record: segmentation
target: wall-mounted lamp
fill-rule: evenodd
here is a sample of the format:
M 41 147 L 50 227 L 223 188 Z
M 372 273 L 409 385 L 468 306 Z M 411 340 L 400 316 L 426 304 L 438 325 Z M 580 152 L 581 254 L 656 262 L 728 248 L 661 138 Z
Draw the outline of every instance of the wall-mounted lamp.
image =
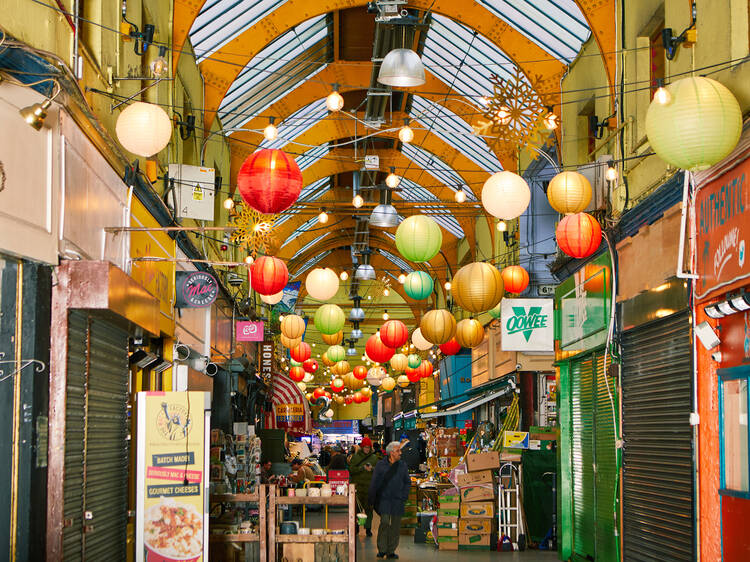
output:
M 664 28 L 662 31 L 662 41 L 666 57 L 669 60 L 673 60 L 676 54 L 679 45 L 686 40 L 686 34 L 687 30 L 678 36 L 674 36 L 672 28 Z
M 30 106 L 22 108 L 19 112 L 26 122 L 33 128 L 38 131 L 42 128 L 45 119 L 47 115 L 47 110 L 51 104 L 51 99 L 47 99 L 42 103 L 35 103 Z
M 713 319 L 719 319 L 729 315 L 750 310 L 750 295 L 746 293 L 742 293 L 738 295 L 729 297 L 727 300 L 705 307 L 704 310 L 707 316 Z
M 184 141 L 188 140 L 195 132 L 196 117 L 192 114 L 186 115 L 184 121 L 182 116 L 179 112 L 175 110 L 174 113 L 180 120 L 175 120 L 175 124 L 179 129 L 180 138 Z
M 595 139 L 601 139 L 603 135 L 604 128 L 609 125 L 609 117 L 600 122 L 597 115 L 589 115 L 589 132 L 593 135 Z
M 139 29 L 137 25 L 128 20 L 126 16 L 127 10 L 127 1 L 123 0 L 121 12 L 122 14 L 122 19 L 132 27 L 129 32 L 129 36 L 134 40 L 134 52 L 141 57 L 146 51 L 149 45 L 153 43 L 153 39 L 155 32 L 155 26 L 151 24 L 144 24 L 142 33 Z
M 164 46 L 160 46 L 158 56 L 150 63 L 150 67 L 153 75 L 156 78 L 160 78 L 164 77 L 168 74 L 169 70 L 169 65 L 167 60 L 165 56 L 167 48 Z

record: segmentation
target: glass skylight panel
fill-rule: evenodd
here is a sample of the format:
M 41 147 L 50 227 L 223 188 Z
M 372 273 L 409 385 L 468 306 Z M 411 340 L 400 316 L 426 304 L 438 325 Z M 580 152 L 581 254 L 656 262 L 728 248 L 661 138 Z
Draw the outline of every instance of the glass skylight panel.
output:
M 327 256 L 333 252 L 330 249 L 320 254 L 305 263 L 295 274 L 291 276 L 291 279 L 295 279 L 307 271 L 318 263 Z
M 257 114 L 261 113 L 276 101 L 325 68 L 330 58 L 332 47 L 327 16 L 320 16 L 306 21 L 278 37 L 255 56 L 236 78 L 222 101 L 219 111 L 219 116 L 224 127 L 233 127 L 240 126 Z
M 295 209 L 291 209 L 284 211 L 284 213 L 275 220 L 273 224 L 273 228 L 277 228 L 288 220 L 293 216 L 299 212 Z
M 216 0 L 208 0 L 201 9 L 193 24 L 189 35 L 199 62 L 212 54 L 252 26 L 265 16 L 286 2 L 288 0 L 242 0 L 238 1 Z
M 312 227 L 318 222 L 318 217 L 316 216 L 311 219 L 307 221 L 297 228 L 286 240 L 281 247 L 282 248 L 310 229 Z
M 580 51 L 582 45 L 589 37 L 590 31 L 585 19 L 574 0 L 478 0 L 486 8 L 508 23 L 518 31 L 533 41 L 554 57 L 566 63 L 570 63 Z
M 307 151 L 295 159 L 301 171 L 303 171 L 328 154 L 329 151 L 328 142 Z
M 331 234 L 331 231 L 329 230 L 306 244 L 301 248 L 292 256 L 291 260 L 295 259 L 301 255 L 313 246 Z
M 301 108 L 287 117 L 281 123 L 277 123 L 278 137 L 272 141 L 264 140 L 261 144 L 261 148 L 273 148 L 280 149 L 320 121 L 328 116 L 328 111 L 326 105 L 325 99 L 320 99 Z
M 445 206 L 438 204 L 419 206 L 417 208 L 426 215 L 429 215 L 446 230 L 459 238 L 463 238 L 464 234 L 463 230 L 458 222 L 449 210 Z M 402 189 L 396 194 L 403 199 L 414 201 L 424 201 L 426 202 L 439 201 L 430 191 L 425 188 L 406 178 L 403 178 L 398 186 Z
M 499 160 L 482 138 L 475 135 L 470 125 L 449 109 L 432 101 L 413 94 L 412 98 L 410 116 L 428 128 L 444 141 L 458 150 L 487 172 L 492 173 L 502 170 L 502 166 Z
M 437 157 L 429 152 L 419 147 L 412 144 L 401 144 L 401 151 L 404 155 L 440 182 L 454 191 L 456 191 L 462 187 L 468 191 L 469 197 L 474 197 L 473 191 L 453 169 Z
M 298 201 L 313 201 L 319 199 L 324 194 L 331 189 L 331 184 L 330 177 L 324 177 L 304 187 L 301 191 Z
M 396 266 L 407 273 L 410 273 L 415 270 L 405 261 L 401 258 L 385 250 L 379 249 L 378 248 L 378 252 Z

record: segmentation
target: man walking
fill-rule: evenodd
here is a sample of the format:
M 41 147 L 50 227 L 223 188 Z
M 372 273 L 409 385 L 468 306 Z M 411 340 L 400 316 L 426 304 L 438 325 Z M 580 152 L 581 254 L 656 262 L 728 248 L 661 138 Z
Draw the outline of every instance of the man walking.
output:
M 370 502 L 380 517 L 377 540 L 378 552 L 376 557 L 394 559 L 399 557 L 395 553 L 400 537 L 400 526 L 411 483 L 407 465 L 401 459 L 401 444 L 395 441 L 388 444 L 386 448 L 386 458 L 379 461 L 374 470 L 369 490 L 369 496 Z
M 359 449 L 352 457 L 349 466 L 349 470 L 351 477 L 351 481 L 356 485 L 356 494 L 357 500 L 361 507 L 367 515 L 367 519 L 365 525 L 366 534 L 368 537 L 372 536 L 371 526 L 373 509 L 368 499 L 369 490 L 375 466 L 380 459 L 372 449 L 372 443 L 369 437 L 364 437 L 360 443 Z

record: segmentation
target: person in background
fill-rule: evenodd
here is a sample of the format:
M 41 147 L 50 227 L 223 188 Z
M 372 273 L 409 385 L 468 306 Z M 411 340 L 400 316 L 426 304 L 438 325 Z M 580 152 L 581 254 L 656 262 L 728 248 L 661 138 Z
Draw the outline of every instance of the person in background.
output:
M 303 463 L 302 459 L 294 458 L 291 463 L 292 472 L 289 479 L 296 483 L 304 483 L 305 481 L 314 479 L 314 474 L 311 468 Z
M 325 445 L 321 451 L 319 457 L 319 463 L 322 468 L 326 468 L 330 462 L 331 458 L 331 449 L 330 445 Z
M 380 459 L 375 453 L 372 448 L 372 443 L 369 437 L 364 437 L 361 442 L 358 450 L 352 457 L 349 465 L 349 469 L 352 483 L 356 485 L 356 495 L 358 503 L 367 515 L 367 519 L 364 526 L 368 537 L 372 536 L 371 526 L 373 509 L 368 499 L 369 489 L 373 474 L 374 467 Z M 360 528 L 357 524 L 357 533 Z
M 261 484 L 271 484 L 276 482 L 277 476 L 271 473 L 272 462 L 267 459 L 263 459 L 261 466 Z
M 382 449 L 381 444 L 377 441 L 376 440 L 373 444 L 373 451 L 378 455 L 379 459 L 383 457 Z
M 386 450 L 387 457 L 379 461 L 374 470 L 369 490 L 369 500 L 380 517 L 377 540 L 377 558 L 384 558 L 395 559 L 399 556 L 394 552 L 399 545 L 401 520 L 404 513 L 404 505 L 408 498 L 411 481 L 406 463 L 401 460 L 401 443 L 394 441 L 387 445 Z
M 347 470 L 347 462 L 346 457 L 342 451 L 341 447 L 337 447 L 332 457 L 327 470 Z

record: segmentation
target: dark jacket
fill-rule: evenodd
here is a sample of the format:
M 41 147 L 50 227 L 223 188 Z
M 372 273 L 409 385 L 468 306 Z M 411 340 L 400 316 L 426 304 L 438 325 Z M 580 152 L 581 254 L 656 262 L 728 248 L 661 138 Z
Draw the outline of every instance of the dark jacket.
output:
M 369 454 L 365 454 L 361 449 L 353 455 L 349 464 L 349 470 L 351 477 L 351 482 L 355 484 L 357 489 L 358 494 L 367 494 L 374 471 L 368 471 L 364 468 L 368 463 L 374 468 L 377 464 L 380 458 L 372 449 Z
M 341 453 L 335 453 L 332 457 L 328 467 L 329 470 L 347 470 L 347 466 L 346 457 Z
M 407 464 L 401 460 L 397 461 L 395 472 L 388 482 L 383 482 L 391 466 L 387 457 L 378 462 L 374 469 L 368 496 L 370 501 L 378 514 L 403 515 L 404 511 L 404 505 L 407 500 L 411 483 Z M 378 504 L 375 504 L 375 500 L 381 487 Z

